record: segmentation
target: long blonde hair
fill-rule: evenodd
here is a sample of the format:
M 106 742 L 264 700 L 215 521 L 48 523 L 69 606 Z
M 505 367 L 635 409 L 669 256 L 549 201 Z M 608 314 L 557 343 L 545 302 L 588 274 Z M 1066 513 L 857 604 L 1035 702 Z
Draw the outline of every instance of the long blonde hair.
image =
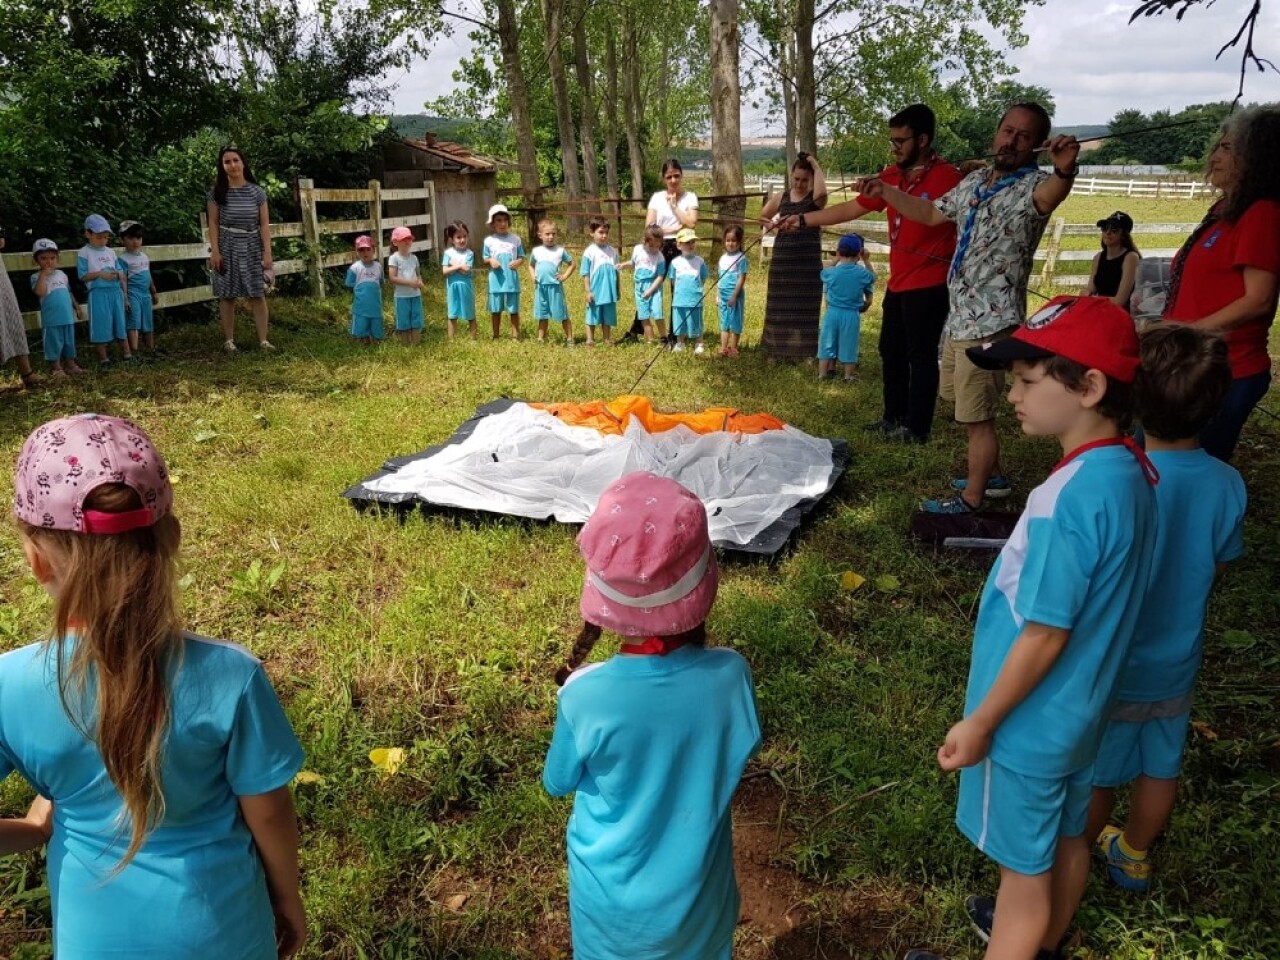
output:
M 115 870 L 124 868 L 165 814 L 161 762 L 171 718 L 168 675 L 181 651 L 183 630 L 178 607 L 177 564 L 181 526 L 170 513 L 151 526 L 120 534 L 106 535 L 49 530 L 19 522 L 20 531 L 46 556 L 57 571 L 59 584 L 53 630 L 49 640 L 56 655 L 58 688 L 63 707 L 71 723 L 98 746 L 108 775 L 125 802 L 119 826 L 123 834 L 127 815 L 131 833 L 130 844 Z M 141 509 L 143 503 L 136 491 L 122 484 L 103 484 L 89 493 L 82 508 L 111 513 Z

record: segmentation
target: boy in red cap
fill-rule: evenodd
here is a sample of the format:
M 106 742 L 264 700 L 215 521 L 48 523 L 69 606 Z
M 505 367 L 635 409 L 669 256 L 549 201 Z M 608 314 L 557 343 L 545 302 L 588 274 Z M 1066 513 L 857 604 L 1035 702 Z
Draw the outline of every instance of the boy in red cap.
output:
M 1090 848 L 1086 832 L 1093 763 L 1117 677 L 1134 632 L 1153 556 L 1156 526 L 1155 471 L 1137 444 L 1123 434 L 1132 417 L 1132 387 L 1139 365 L 1138 339 L 1130 315 L 1103 297 L 1058 297 L 1009 337 L 968 351 L 973 363 L 991 369 L 1012 366 L 1013 382 L 1008 396 L 1027 435 L 1057 437 L 1064 455 L 1045 482 L 1031 492 L 1024 512 L 988 576 L 976 624 L 964 719 L 951 728 L 937 756 L 943 770 L 961 770 L 957 823 L 962 833 L 1001 867 L 999 898 L 971 897 L 966 905 L 976 928 L 989 936 L 988 960 L 1055 960 L 1088 878 Z M 906 960 L 936 960 L 937 954 L 916 950 Z

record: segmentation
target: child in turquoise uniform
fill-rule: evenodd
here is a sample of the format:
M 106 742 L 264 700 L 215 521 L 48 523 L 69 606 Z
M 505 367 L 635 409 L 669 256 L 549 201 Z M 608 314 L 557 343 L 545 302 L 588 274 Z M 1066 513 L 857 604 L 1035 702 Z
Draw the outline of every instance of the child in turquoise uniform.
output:
M 611 343 L 612 330 L 617 321 L 617 304 L 619 297 L 618 253 L 608 242 L 610 229 L 608 221 L 598 215 L 589 219 L 589 231 L 593 241 L 583 252 L 580 273 L 584 280 L 586 303 L 587 346 L 595 345 L 597 335 L 606 344 Z
M 497 339 L 501 332 L 501 315 L 504 311 L 509 315 L 513 339 L 519 340 L 520 283 L 519 268 L 524 262 L 525 253 L 521 239 L 510 232 L 511 220 L 507 206 L 495 203 L 489 210 L 489 222 L 493 233 L 483 242 L 482 257 L 490 270 L 488 280 L 488 307 L 491 317 L 493 339 Z
M 402 226 L 392 230 L 391 241 L 396 250 L 388 259 L 388 275 L 394 290 L 395 325 L 398 339 L 406 345 L 417 344 L 420 340 L 424 322 L 422 303 L 422 281 L 419 275 L 419 260 L 412 251 L 414 239 L 411 229 Z
M 540 221 L 537 228 L 540 244 L 531 251 L 529 261 L 529 271 L 534 284 L 534 318 L 537 324 L 537 340 L 541 343 L 546 343 L 549 322 L 555 320 L 562 322 L 567 347 L 575 346 L 572 327 L 563 287 L 564 282 L 572 272 L 573 258 L 564 247 L 557 243 L 557 228 L 553 221 L 545 219 Z
M 154 320 L 153 310 L 158 302 L 158 293 L 151 274 L 149 257 L 143 252 L 144 234 L 142 223 L 126 219 L 120 225 L 120 235 L 126 251 L 120 256 L 126 275 L 128 305 L 126 324 L 130 349 L 136 352 L 139 347 L 140 334 L 145 335 L 147 348 L 154 353 L 155 349 Z
M 113 341 L 118 342 L 122 359 L 129 362 L 133 357 L 126 331 L 126 268 L 108 244 L 112 229 L 105 217 L 94 213 L 85 219 L 84 231 L 87 242 L 77 253 L 77 276 L 87 286 L 90 340 L 98 355 L 100 369 L 109 369 L 113 363 L 108 356 L 108 345 Z
M 824 380 L 837 360 L 844 365 L 844 381 L 855 381 L 856 365 L 859 357 L 860 317 L 871 305 L 875 275 L 869 268 L 867 254 L 861 237 L 856 234 L 846 234 L 839 239 L 836 262 L 820 271 L 828 309 L 822 320 L 818 353 L 818 380 Z
M 52 366 L 52 376 L 56 378 L 84 372 L 76 363 L 75 332 L 74 325 L 80 310 L 71 293 L 68 276 L 57 267 L 58 247 L 52 240 L 41 238 L 33 243 L 33 256 L 40 271 L 31 277 L 31 285 L 40 302 L 40 308 L 44 355 Z
M 664 237 L 662 228 L 653 223 L 645 228 L 642 243 L 634 246 L 629 263 L 620 266 L 620 270 L 629 267 L 633 269 L 634 291 L 637 319 L 641 322 L 646 342 L 653 342 L 655 333 L 659 340 L 663 338 L 664 309 L 662 287 L 666 274 L 666 261 L 662 251 Z
M 560 689 L 555 727 L 544 770 L 543 784 L 553 796 L 575 795 L 568 831 L 569 908 L 574 960 L 730 960 L 740 898 L 734 874 L 730 802 L 745 765 L 760 747 L 761 737 L 750 670 L 744 658 L 728 648 L 707 648 L 704 624 L 716 596 L 718 573 L 702 502 L 674 481 L 647 473 L 631 473 L 606 489 L 577 539 L 587 568 L 580 608 L 585 623 L 567 665 L 556 674 Z M 622 637 L 621 652 L 607 661 L 579 668 L 604 629 Z
M 470 339 L 474 341 L 477 337 L 477 327 L 473 278 L 474 254 L 469 248 L 469 230 L 463 221 L 458 220 L 447 225 L 445 233 L 446 249 L 441 257 L 442 271 L 446 284 L 447 329 L 450 341 L 456 336 L 458 322 L 468 323 Z
M 48 638 L 0 656 L 0 778 L 17 771 L 42 797 L 24 821 L 0 821 L 0 850 L 38 844 L 48 828 L 48 882 L 53 914 L 53 953 L 61 960 L 217 958 L 271 960 L 296 954 L 306 935 L 306 923 L 298 885 L 297 828 L 289 785 L 304 761 L 302 751 L 258 659 L 236 644 L 199 637 L 183 630 L 178 602 L 178 557 L 181 538 L 165 463 L 141 428 L 118 418 L 82 414 L 46 423 L 28 436 L 17 463 L 14 512 L 24 553 L 34 577 L 53 598 L 53 620 Z
M 1173 811 L 1196 678 L 1202 658 L 1206 605 L 1217 574 L 1242 554 L 1246 490 L 1239 472 L 1201 449 L 1197 437 L 1219 408 L 1232 382 L 1226 342 L 1183 324 L 1162 324 L 1150 328 L 1141 335 L 1142 368 L 1136 390 L 1138 413 L 1143 426 L 1147 453 L 1161 474 L 1156 494 L 1159 511 L 1155 562 L 1142 613 L 1094 769 L 1094 787 L 1089 836 L 1096 838 L 1112 881 L 1127 890 L 1144 892 L 1151 882 L 1148 849 L 1165 828 Z M 1128 822 L 1122 827 L 1106 826 L 1118 788 L 1132 783 Z
M 696 234 L 693 229 L 683 228 L 677 234 L 676 241 L 681 252 L 668 266 L 668 275 L 673 280 L 673 303 L 672 331 L 677 339 L 672 351 L 679 352 L 684 351 L 687 340 L 695 341 L 694 354 L 703 354 L 703 287 L 710 274 L 704 260 L 696 254 Z
M 354 244 L 359 260 L 349 267 L 345 280 L 345 286 L 353 291 L 352 312 L 350 334 L 366 345 L 383 340 L 382 289 L 383 272 L 381 263 L 377 260 L 372 239 L 368 236 L 359 236 Z
M 746 256 L 742 251 L 744 232 L 741 226 L 732 225 L 724 229 L 723 240 L 724 252 L 720 258 L 718 266 L 717 298 L 721 337 L 720 356 L 738 356 L 745 310 L 745 296 L 744 289 L 748 267 Z
M 1138 623 L 1156 540 L 1155 470 L 1126 431 L 1132 416 L 1132 387 L 1139 365 L 1137 336 L 1129 313 L 1104 298 L 1058 297 L 1032 317 L 1009 338 L 967 351 L 974 364 L 991 370 L 1012 364 L 1013 383 L 1008 396 L 1027 435 L 1056 437 L 1064 455 L 1045 482 L 1036 488 L 986 580 L 975 629 L 964 719 L 950 729 L 937 755 L 943 770 L 961 770 L 957 823 L 962 833 L 1000 867 L 999 897 L 971 897 L 966 905 L 974 925 L 989 937 L 988 957 L 1058 960 L 1060 943 L 1079 904 L 1089 872 L 1090 838 L 1086 837 L 1094 759 L 1119 675 Z M 936 960 L 936 955 L 922 950 L 908 952 L 906 960 Z

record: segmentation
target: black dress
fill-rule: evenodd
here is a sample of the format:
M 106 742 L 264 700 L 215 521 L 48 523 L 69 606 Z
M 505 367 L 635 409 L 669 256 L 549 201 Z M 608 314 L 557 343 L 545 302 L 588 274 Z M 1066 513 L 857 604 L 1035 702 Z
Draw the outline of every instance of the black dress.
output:
M 777 233 L 769 270 L 762 344 L 767 356 L 776 359 L 808 359 L 816 356 L 819 338 L 821 305 L 823 292 L 821 280 L 821 233 L 817 227 Z M 813 212 L 818 209 L 811 192 L 798 202 L 793 202 L 789 190 L 784 194 L 778 214 L 785 217 Z

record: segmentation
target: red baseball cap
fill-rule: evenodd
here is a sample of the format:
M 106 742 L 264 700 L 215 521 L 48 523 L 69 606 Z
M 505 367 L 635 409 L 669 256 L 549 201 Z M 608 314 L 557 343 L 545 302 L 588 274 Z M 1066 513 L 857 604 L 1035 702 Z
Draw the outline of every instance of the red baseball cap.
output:
M 1140 364 L 1138 335 L 1131 315 L 1105 297 L 1077 297 L 1068 295 L 1056 297 L 1035 313 L 1009 338 L 966 349 L 966 354 L 975 365 L 990 370 L 1007 368 L 1014 360 L 1031 362 L 1059 356 L 1104 373 L 1115 380 L 1126 383 L 1133 383 Z

